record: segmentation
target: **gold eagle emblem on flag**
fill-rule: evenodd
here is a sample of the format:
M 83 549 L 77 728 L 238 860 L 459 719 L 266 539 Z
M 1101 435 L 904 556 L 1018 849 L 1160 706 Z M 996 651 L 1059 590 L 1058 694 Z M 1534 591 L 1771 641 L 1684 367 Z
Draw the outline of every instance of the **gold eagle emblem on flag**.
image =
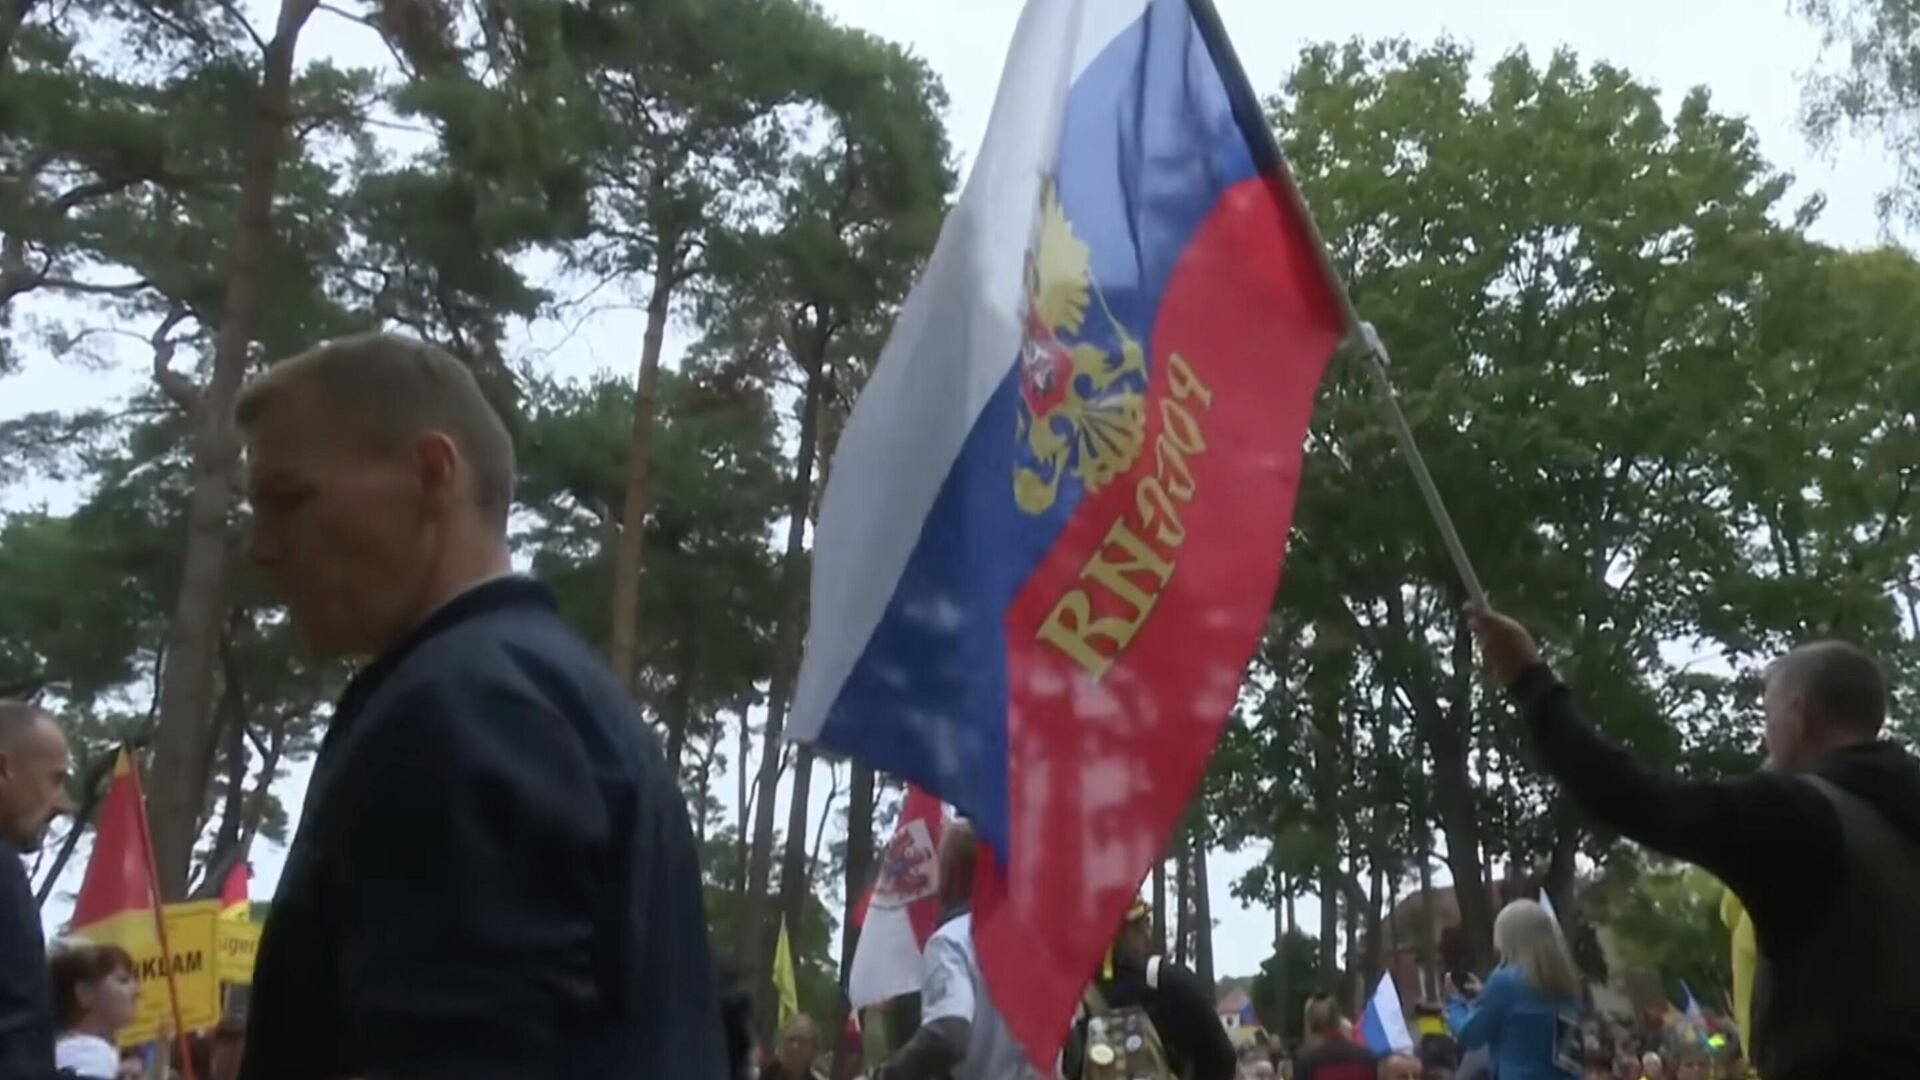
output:
M 1016 454 L 1013 483 L 1016 506 L 1028 514 L 1043 514 L 1054 506 L 1063 477 L 1070 472 L 1091 492 L 1099 490 L 1134 466 L 1144 442 L 1147 371 L 1143 349 L 1110 310 L 1094 278 L 1088 245 L 1075 235 L 1050 178 L 1042 183 L 1038 230 L 1025 262 L 1025 330 L 1020 359 L 1020 398 L 1017 409 Z M 1083 338 L 1089 304 L 1097 303 L 1117 342 L 1117 353 Z

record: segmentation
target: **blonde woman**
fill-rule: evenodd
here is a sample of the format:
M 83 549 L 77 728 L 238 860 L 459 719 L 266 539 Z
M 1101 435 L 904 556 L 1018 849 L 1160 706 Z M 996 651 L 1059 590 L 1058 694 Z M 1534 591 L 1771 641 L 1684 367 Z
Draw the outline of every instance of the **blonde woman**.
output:
M 1477 979 L 1457 989 L 1447 1007 L 1447 1022 L 1464 1049 L 1488 1048 L 1495 1080 L 1579 1080 L 1582 1057 L 1581 1019 L 1581 984 L 1554 917 L 1532 900 L 1519 900 L 1504 908 L 1495 921 L 1494 940 L 1501 962 L 1482 986 Z

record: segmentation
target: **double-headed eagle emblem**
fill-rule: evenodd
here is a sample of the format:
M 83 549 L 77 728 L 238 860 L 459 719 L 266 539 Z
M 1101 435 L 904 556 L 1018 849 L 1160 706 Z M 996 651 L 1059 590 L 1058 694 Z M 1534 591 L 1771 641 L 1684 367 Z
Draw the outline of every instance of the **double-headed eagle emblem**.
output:
M 1111 312 L 1092 275 L 1088 245 L 1074 234 L 1050 179 L 1042 184 L 1039 229 L 1026 261 L 1026 331 L 1020 359 L 1021 395 L 1018 408 L 1014 492 L 1016 504 L 1027 514 L 1043 514 L 1055 504 L 1063 476 L 1070 472 L 1092 493 L 1132 468 L 1145 440 L 1144 402 L 1147 374 L 1143 350 Z M 1118 355 L 1081 337 L 1090 301 L 1098 303 L 1117 343 Z

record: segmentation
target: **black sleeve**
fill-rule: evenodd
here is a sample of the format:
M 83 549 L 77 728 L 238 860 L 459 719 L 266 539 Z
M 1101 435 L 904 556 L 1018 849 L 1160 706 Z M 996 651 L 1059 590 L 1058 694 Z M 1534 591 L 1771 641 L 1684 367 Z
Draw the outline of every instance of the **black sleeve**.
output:
M 484 678 L 439 681 L 403 695 L 393 708 L 360 722 L 377 725 L 356 757 L 352 796 L 341 808 L 340 863 L 328 882 L 329 914 L 340 949 L 336 962 L 348 1011 L 349 1059 L 369 1077 L 415 1080 L 430 1077 L 523 1075 L 549 1067 L 566 1030 L 599 1007 L 605 987 L 595 959 L 601 926 L 603 875 L 582 871 L 607 863 L 609 826 L 583 747 L 546 704 Z
M 1237 1072 L 1237 1061 L 1232 1045 L 1209 994 L 1197 975 L 1178 965 L 1162 964 L 1153 1001 L 1158 1006 L 1149 1012 L 1163 1039 L 1179 1049 L 1187 1061 L 1191 1080 L 1233 1080 Z
M 971 1024 L 958 1017 L 942 1017 L 924 1025 L 874 1073 L 875 1080 L 935 1080 L 949 1075 L 964 1059 L 971 1036 Z
M 1829 802 L 1809 785 L 1767 772 L 1733 780 L 1704 782 L 1655 775 L 1634 762 L 1628 753 L 1600 735 L 1577 714 L 1570 692 L 1545 665 L 1535 665 L 1511 686 L 1541 760 L 1575 804 L 1600 824 L 1661 853 L 1707 869 L 1736 893 L 1754 916 L 1756 928 L 1803 925 L 1824 904 L 1843 866 L 1843 839 L 1838 815 Z
M 11 848 L 0 844 L 0 858 L 14 863 L 0 868 L 6 878 L 0 881 L 0 1080 L 43 1080 L 54 1075 L 53 1039 L 49 987 L 39 912 L 18 857 Z

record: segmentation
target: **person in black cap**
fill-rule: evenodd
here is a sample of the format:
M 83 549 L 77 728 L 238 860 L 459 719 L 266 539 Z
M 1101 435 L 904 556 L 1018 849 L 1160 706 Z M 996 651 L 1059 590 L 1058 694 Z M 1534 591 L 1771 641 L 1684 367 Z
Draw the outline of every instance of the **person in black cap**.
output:
M 1237 1070 L 1236 1055 L 1205 984 L 1191 971 L 1153 954 L 1149 906 L 1138 902 L 1131 907 L 1087 996 L 1088 1013 L 1098 1010 L 1114 1014 L 1143 1009 L 1165 1051 L 1166 1063 L 1172 1075 L 1196 1080 L 1233 1080 Z M 1090 1076 L 1089 1055 L 1102 1052 L 1086 1039 L 1092 1015 L 1077 1022 L 1067 1064 L 1069 1077 Z

